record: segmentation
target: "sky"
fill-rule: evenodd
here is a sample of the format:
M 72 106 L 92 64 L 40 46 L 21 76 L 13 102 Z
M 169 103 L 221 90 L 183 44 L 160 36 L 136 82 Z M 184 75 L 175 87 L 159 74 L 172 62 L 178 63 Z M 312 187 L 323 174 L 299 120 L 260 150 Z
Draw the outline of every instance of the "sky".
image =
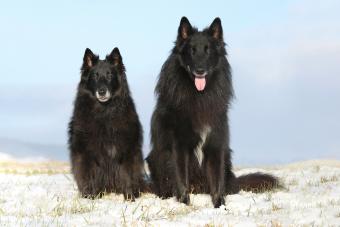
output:
M 52 150 L 60 153 L 52 157 L 67 160 L 67 125 L 71 115 L 84 52 L 87 47 L 104 58 L 115 47 L 119 47 L 126 67 L 128 80 L 144 130 L 144 156 L 149 152 L 149 128 L 151 115 L 155 104 L 154 89 L 160 69 L 172 49 L 181 16 L 187 16 L 192 24 L 201 29 L 209 25 L 215 17 L 221 17 L 228 56 L 233 72 L 233 80 L 236 97 L 230 110 L 231 142 L 234 164 L 242 165 L 278 164 L 318 158 L 340 159 L 340 13 L 340 2 L 331 0 L 319 1 L 201 1 L 91 1 L 87 0 L 29 1 L 13 1 L 0 2 L 0 79 L 0 151 L 14 155 L 26 153 L 25 144 L 44 146 L 33 155 L 48 156 Z M 53 147 L 49 152 L 47 146 Z

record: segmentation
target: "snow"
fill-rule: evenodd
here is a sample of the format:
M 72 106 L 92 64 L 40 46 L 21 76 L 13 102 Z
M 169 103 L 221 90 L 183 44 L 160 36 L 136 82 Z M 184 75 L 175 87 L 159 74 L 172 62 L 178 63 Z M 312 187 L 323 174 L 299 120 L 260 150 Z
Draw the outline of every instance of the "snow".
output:
M 134 202 L 125 202 L 123 196 L 114 194 L 107 195 L 101 199 L 93 200 L 80 198 L 72 176 L 64 164 L 47 168 L 45 163 L 41 169 L 36 165 L 29 166 L 25 163 L 24 167 L 19 164 L 3 165 L 0 161 L 0 226 L 119 226 L 123 225 L 132 226 L 221 226 L 340 226 L 340 161 L 317 161 L 298 163 L 284 166 L 256 168 L 237 168 L 235 171 L 237 175 L 257 171 L 263 171 L 278 176 L 286 188 L 271 192 L 256 194 L 243 191 L 235 195 L 226 196 L 226 205 L 214 210 L 209 195 L 191 195 L 191 205 L 187 206 L 179 203 L 173 198 L 162 200 L 151 194 L 145 194 Z M 15 175 L 12 171 L 16 168 Z

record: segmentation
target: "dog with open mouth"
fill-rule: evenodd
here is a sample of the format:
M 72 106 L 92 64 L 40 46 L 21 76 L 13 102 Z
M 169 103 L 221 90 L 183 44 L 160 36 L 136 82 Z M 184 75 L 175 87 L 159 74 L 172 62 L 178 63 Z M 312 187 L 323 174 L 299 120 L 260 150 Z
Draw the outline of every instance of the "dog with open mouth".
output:
M 180 22 L 177 38 L 175 45 L 169 57 L 163 65 L 155 91 L 157 98 L 156 106 L 152 116 L 151 125 L 151 142 L 152 148 L 147 158 L 152 180 L 154 193 L 163 198 L 176 196 L 179 202 L 190 204 L 190 193 L 210 193 L 214 207 L 218 207 L 224 204 L 224 198 L 225 194 L 237 193 L 240 189 L 257 191 L 273 189 L 278 184 L 278 180 L 272 175 L 257 173 L 236 177 L 232 171 L 230 142 L 229 137 L 228 111 L 233 95 L 233 91 L 230 64 L 227 59 L 222 27 L 220 18 L 215 18 L 211 25 L 201 31 L 191 25 L 187 18 L 183 17 Z

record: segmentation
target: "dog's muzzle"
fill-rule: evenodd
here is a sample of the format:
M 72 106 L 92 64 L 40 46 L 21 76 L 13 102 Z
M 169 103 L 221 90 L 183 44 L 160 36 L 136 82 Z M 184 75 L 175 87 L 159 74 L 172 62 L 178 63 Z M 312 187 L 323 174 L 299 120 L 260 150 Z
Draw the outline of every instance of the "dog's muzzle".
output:
M 97 98 L 99 102 L 107 102 L 111 97 L 111 95 L 108 89 L 100 89 L 96 91 L 96 98 Z

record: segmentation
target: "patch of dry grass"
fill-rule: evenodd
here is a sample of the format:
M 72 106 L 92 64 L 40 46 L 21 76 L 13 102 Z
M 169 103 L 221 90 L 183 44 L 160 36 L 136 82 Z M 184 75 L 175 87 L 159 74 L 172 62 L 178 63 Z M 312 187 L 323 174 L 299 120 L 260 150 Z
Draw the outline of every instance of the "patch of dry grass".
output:
M 335 216 L 335 217 L 340 218 L 340 210 Z
M 0 173 L 9 174 L 22 174 L 26 175 L 45 174 L 50 174 L 69 173 L 70 171 L 70 167 L 69 163 L 65 162 L 60 162 L 54 161 L 30 163 L 24 162 L 6 161 L 8 162 L 0 162 Z
M 277 204 L 273 203 L 272 204 L 272 211 L 277 211 L 282 209 L 282 207 Z
M 327 176 L 329 177 L 324 176 L 320 178 L 320 181 L 321 183 L 334 182 L 338 181 L 338 176 L 334 175 L 332 176 Z
M 76 197 L 69 201 L 63 200 L 59 201 L 55 207 L 52 210 L 50 214 L 50 215 L 54 217 L 58 217 L 67 214 L 81 214 L 88 213 L 94 211 L 96 202 L 94 201 L 96 200 L 90 200 L 90 202 L 86 202 L 79 200 L 81 199 Z

